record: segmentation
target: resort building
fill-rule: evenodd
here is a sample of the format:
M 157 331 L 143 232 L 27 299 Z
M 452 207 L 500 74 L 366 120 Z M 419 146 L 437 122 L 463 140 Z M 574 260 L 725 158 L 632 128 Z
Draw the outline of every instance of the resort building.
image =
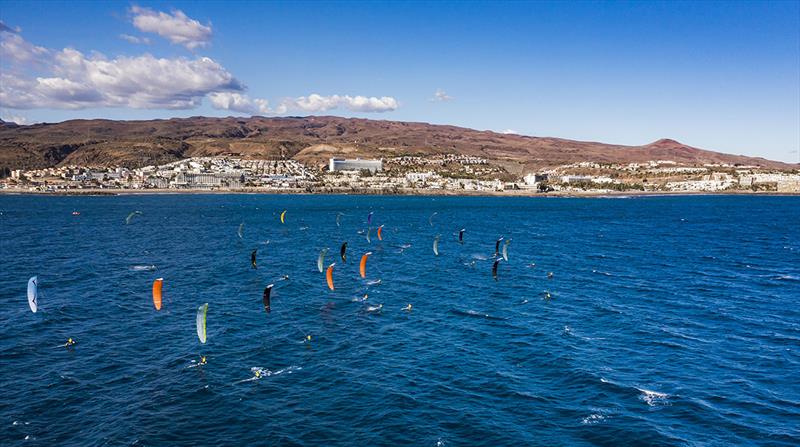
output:
M 345 171 L 355 171 L 368 170 L 373 173 L 383 170 L 383 160 L 370 160 L 357 158 L 355 159 L 346 159 L 330 158 L 329 169 L 330 172 Z

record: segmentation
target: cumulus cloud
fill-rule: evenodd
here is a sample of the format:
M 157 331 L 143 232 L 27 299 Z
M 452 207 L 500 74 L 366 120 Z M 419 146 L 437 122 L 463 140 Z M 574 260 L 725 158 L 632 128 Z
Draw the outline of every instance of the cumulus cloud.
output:
M 172 43 L 182 45 L 191 50 L 209 45 L 212 34 L 211 24 L 203 25 L 199 21 L 190 18 L 180 10 L 174 10 L 171 14 L 137 6 L 133 6 L 129 9 L 133 16 L 132 23 L 138 30 L 156 34 L 168 40 Z
M 29 124 L 29 120 L 26 117 L 18 115 L 14 115 L 0 114 L 0 120 L 9 123 L 9 122 L 18 124 L 19 125 L 25 125 Z
M 108 107 L 124 107 L 142 109 L 191 109 L 200 106 L 206 96 L 214 108 L 248 114 L 284 114 L 290 112 L 317 113 L 339 108 L 355 112 L 378 113 L 398 109 L 398 101 L 391 96 L 376 97 L 341 95 L 324 96 L 317 94 L 283 99 L 272 109 L 266 99 L 252 98 L 244 94 L 245 86 L 221 65 L 208 57 L 184 58 L 159 58 L 149 54 L 109 58 L 97 51 L 87 55 L 73 48 L 65 48 L 59 51 L 36 46 L 25 41 L 18 33 L 4 30 L 0 32 L 3 56 L 0 64 L 0 107 L 12 109 L 74 109 Z M 135 36 L 122 35 L 126 40 L 139 42 Z M 31 61 L 35 64 L 16 65 L 16 61 Z
M 377 113 L 395 110 L 398 106 L 397 99 L 390 97 L 374 97 L 339 95 L 324 96 L 317 94 L 283 99 L 275 108 L 271 108 L 267 100 L 261 99 L 251 99 L 246 95 L 234 92 L 210 93 L 211 104 L 215 109 L 227 110 L 247 114 L 278 115 L 290 112 L 318 113 L 340 108 L 358 112 Z
M 19 109 L 36 108 L 59 108 L 76 109 L 90 107 L 121 107 L 144 108 L 185 109 L 199 106 L 203 97 L 212 92 L 239 91 L 244 89 L 243 85 L 219 64 L 209 58 L 203 57 L 193 59 L 181 58 L 171 59 L 157 58 L 149 54 L 133 57 L 123 56 L 109 60 L 99 53 L 89 57 L 74 49 L 67 48 L 55 54 L 52 76 L 28 79 L 9 73 L 3 73 L 0 79 L 0 106 Z
M 500 133 L 507 134 L 511 134 L 515 135 L 519 134 L 519 132 L 515 130 L 511 129 L 508 129 L 504 130 Z
M 260 114 L 272 114 L 277 112 L 270 109 L 267 100 L 261 99 L 252 99 L 245 95 L 233 92 L 215 92 L 208 95 L 212 106 L 217 109 L 226 110 L 253 115 Z
M 343 108 L 352 111 L 378 113 L 392 111 L 398 109 L 398 103 L 395 98 L 386 96 L 382 97 L 372 97 L 341 95 L 323 96 L 315 93 L 310 95 L 294 98 L 286 99 L 281 102 L 281 106 L 287 110 L 301 111 L 314 113 L 327 111 L 332 109 Z
M 21 28 L 19 27 L 12 28 L 7 25 L 1 20 L 0 21 L 0 32 L 4 32 L 19 33 L 21 32 Z
M 120 34 L 119 37 L 124 40 L 130 43 L 137 44 L 142 44 L 149 45 L 151 42 L 149 38 L 143 37 L 139 37 L 127 34 Z
M 446 93 L 446 92 L 441 89 L 437 89 L 434 95 L 431 99 L 431 101 L 438 102 L 444 102 L 452 100 L 453 98 Z
M 34 45 L 27 41 L 19 34 L 17 30 L 12 29 L 0 22 L 0 51 L 0 60 L 5 60 L 14 63 L 29 62 L 34 61 L 48 53 L 48 49 Z

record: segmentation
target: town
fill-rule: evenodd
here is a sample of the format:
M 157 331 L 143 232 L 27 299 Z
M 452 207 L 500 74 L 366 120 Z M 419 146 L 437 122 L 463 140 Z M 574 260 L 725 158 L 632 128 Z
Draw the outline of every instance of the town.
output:
M 403 156 L 384 159 L 353 159 L 331 158 L 326 166 L 313 168 L 291 159 L 272 160 L 243 158 L 231 156 L 189 158 L 157 166 L 146 166 L 138 168 L 108 167 L 64 166 L 27 171 L 13 170 L 0 180 L 0 192 L 48 192 L 61 193 L 132 191 L 149 192 L 168 191 L 221 191 L 244 192 L 421 194 L 431 193 L 454 194 L 462 193 L 555 194 L 605 194 L 625 192 L 705 193 L 744 192 L 800 193 L 800 172 L 765 170 L 755 166 L 740 166 L 724 164 L 682 165 L 670 160 L 655 160 L 644 163 L 615 164 L 584 162 L 513 174 L 483 158 L 472 156 L 448 154 L 432 156 Z

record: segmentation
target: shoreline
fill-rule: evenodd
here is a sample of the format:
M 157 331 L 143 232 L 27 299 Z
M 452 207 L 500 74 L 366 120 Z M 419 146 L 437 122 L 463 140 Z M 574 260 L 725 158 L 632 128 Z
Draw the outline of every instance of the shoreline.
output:
M 233 189 L 219 190 L 197 189 L 144 189 L 140 190 L 126 189 L 115 190 L 103 189 L 87 189 L 45 192 L 16 189 L 0 189 L 0 195 L 72 196 L 117 196 L 140 195 L 192 195 L 207 194 L 220 195 L 231 194 L 254 195 L 324 195 L 383 196 L 397 196 L 490 197 L 593 198 L 681 196 L 800 196 L 798 192 L 754 191 L 606 191 L 556 191 L 545 193 L 526 190 L 488 191 L 421 190 L 417 189 L 399 190 L 330 190 L 310 192 L 304 189 L 285 189 L 279 190 L 257 189 Z

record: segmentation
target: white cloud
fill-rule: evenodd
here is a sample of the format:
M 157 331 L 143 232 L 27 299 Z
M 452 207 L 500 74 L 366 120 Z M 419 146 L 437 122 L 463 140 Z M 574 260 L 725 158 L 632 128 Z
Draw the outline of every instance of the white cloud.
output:
M 134 57 L 122 56 L 111 60 L 100 54 L 87 57 L 77 50 L 67 48 L 55 54 L 52 76 L 29 79 L 5 72 L 0 79 L 0 106 L 19 109 L 40 108 L 57 108 L 76 109 L 90 107 L 113 107 L 187 109 L 199 106 L 203 97 L 212 92 L 240 91 L 245 88 L 223 67 L 211 59 L 204 57 L 193 59 L 180 58 L 172 59 L 156 58 L 148 54 Z
M 0 21 L 0 32 L 6 32 L 17 33 L 17 34 L 21 33 L 21 28 L 18 26 L 14 28 L 12 28 L 7 25 L 1 20 Z
M 340 108 L 355 112 L 378 113 L 398 109 L 398 101 L 391 96 L 375 97 L 340 95 L 324 96 L 317 94 L 284 99 L 271 109 L 266 99 L 251 98 L 244 94 L 245 87 L 221 65 L 208 57 L 184 58 L 158 58 L 148 54 L 110 58 L 95 51 L 88 56 L 73 48 L 66 48 L 60 51 L 33 46 L 16 33 L 2 29 L 3 53 L 9 52 L 10 56 L 0 60 L 0 107 L 12 109 L 73 109 L 111 107 L 124 107 L 142 109 L 190 109 L 198 107 L 207 95 L 213 108 L 248 114 L 283 114 L 293 111 L 315 113 Z M 8 61 L 33 61 L 38 68 L 34 71 L 30 70 L 33 65 L 19 66 L 20 70 L 7 69 Z M 121 35 L 127 40 L 141 39 L 133 36 Z
M 30 123 L 27 118 L 23 116 L 18 115 L 14 115 L 0 114 L 0 120 L 8 123 L 11 122 L 15 123 L 19 125 L 26 125 Z
M 437 89 L 434 95 L 431 99 L 431 101 L 438 102 L 444 102 L 449 101 L 454 99 L 453 97 L 449 96 L 446 92 L 441 89 Z
M 500 133 L 507 134 L 511 134 L 515 135 L 519 134 L 519 132 L 515 130 L 511 129 L 508 129 L 504 130 Z
M 132 6 L 129 11 L 133 14 L 132 24 L 142 32 L 154 33 L 168 40 L 174 44 L 182 45 L 191 50 L 209 45 L 212 34 L 211 24 L 203 25 L 198 21 L 190 18 L 180 10 L 174 10 L 171 14 L 137 6 Z
M 341 95 L 323 96 L 315 93 L 307 96 L 303 96 L 291 99 L 286 99 L 281 102 L 281 106 L 289 111 L 318 112 L 322 112 L 338 108 L 343 108 L 351 111 L 362 112 L 378 113 L 396 110 L 399 104 L 395 98 L 386 96 L 382 97 L 372 97 Z
M 253 115 L 260 114 L 266 115 L 276 113 L 269 108 L 268 101 L 263 99 L 250 99 L 247 95 L 243 95 L 239 93 L 229 92 L 215 92 L 208 95 L 212 106 L 217 109 L 226 110 Z
M 29 62 L 34 61 L 48 53 L 47 49 L 42 47 L 36 46 L 27 41 L 14 30 L 4 24 L 0 30 L 0 61 L 9 61 L 13 63 Z
M 252 99 L 245 95 L 234 92 L 210 93 L 211 104 L 215 109 L 228 110 L 252 115 L 257 114 L 267 115 L 282 114 L 294 112 L 317 113 L 339 108 L 343 108 L 351 111 L 373 113 L 377 113 L 395 110 L 398 106 L 396 99 L 391 97 L 373 97 L 340 95 L 324 96 L 316 94 L 294 98 L 288 98 L 281 101 L 274 109 L 269 107 L 268 101 L 263 99 Z
M 143 37 L 139 37 L 131 35 L 125 34 L 120 34 L 119 37 L 124 40 L 125 40 L 130 43 L 135 44 L 142 44 L 149 45 L 151 42 L 149 38 Z

